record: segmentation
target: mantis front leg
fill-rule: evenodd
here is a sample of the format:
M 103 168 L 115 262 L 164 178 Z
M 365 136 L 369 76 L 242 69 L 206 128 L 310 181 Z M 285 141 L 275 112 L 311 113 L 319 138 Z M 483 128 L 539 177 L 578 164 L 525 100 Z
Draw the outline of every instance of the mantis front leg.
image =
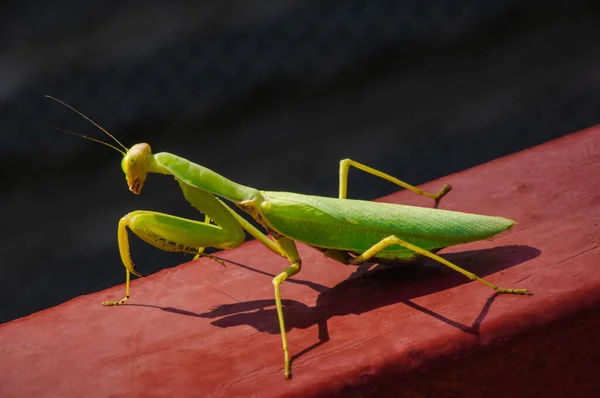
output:
M 414 186 L 400 180 L 390 175 L 350 159 L 345 159 L 340 162 L 339 199 L 346 199 L 347 194 L 348 174 L 350 166 L 352 166 L 366 172 L 384 179 L 398 185 L 415 193 L 421 195 L 431 198 L 435 200 L 435 207 L 437 208 L 442 197 L 448 193 L 451 189 L 451 185 L 446 185 L 436 194 L 426 192 Z
M 122 300 L 113 302 L 104 302 L 103 305 L 121 305 L 130 298 L 130 274 L 142 276 L 136 269 L 130 255 L 127 228 L 149 244 L 166 251 L 183 252 L 201 256 L 205 247 L 224 248 L 231 248 L 239 246 L 245 239 L 244 229 L 277 255 L 286 256 L 277 242 L 271 240 L 221 201 L 210 194 L 178 180 L 185 197 L 192 206 L 205 214 L 205 223 L 156 212 L 146 211 L 135 211 L 123 217 L 119 223 L 118 235 L 119 249 L 123 263 L 126 269 L 126 295 Z M 208 256 L 216 261 L 213 256 Z
M 137 270 L 131 258 L 127 231 L 127 227 L 144 241 L 158 248 L 166 251 L 196 254 L 202 247 L 231 248 L 239 246 L 244 241 L 244 234 L 242 228 L 236 223 L 230 225 L 228 229 L 215 225 L 186 219 L 166 214 L 148 211 L 136 211 L 126 215 L 120 220 L 118 230 L 118 238 L 120 255 L 126 270 L 126 296 L 121 300 L 115 302 L 109 301 L 102 303 L 109 306 L 123 304 L 130 298 L 130 274 L 142 276 Z

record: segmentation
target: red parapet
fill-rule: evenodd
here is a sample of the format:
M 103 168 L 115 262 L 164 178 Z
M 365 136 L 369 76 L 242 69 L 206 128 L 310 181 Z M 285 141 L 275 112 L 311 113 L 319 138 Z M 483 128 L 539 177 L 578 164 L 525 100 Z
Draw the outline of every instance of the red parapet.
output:
M 441 201 L 441 208 L 510 218 L 519 222 L 513 230 L 495 239 L 442 250 L 442 256 L 500 286 L 531 289 L 533 296 L 497 295 L 487 287 L 432 262 L 369 270 L 346 266 L 328 259 L 317 251 L 299 244 L 304 270 L 281 286 L 291 355 L 293 380 L 283 379 L 283 358 L 271 279 L 289 264 L 255 241 L 218 254 L 230 264 L 226 269 L 204 258 L 132 282 L 132 299 L 121 307 L 103 307 L 100 302 L 122 298 L 124 286 L 77 298 L 58 306 L 0 326 L 0 396 L 5 397 L 227 397 L 332 396 L 536 396 L 552 397 L 595 396 L 600 352 L 600 274 L 599 270 L 600 222 L 600 127 L 595 127 L 424 185 L 425 190 L 436 191 L 448 182 L 455 189 Z M 431 201 L 404 191 L 379 200 L 397 203 L 431 206 Z

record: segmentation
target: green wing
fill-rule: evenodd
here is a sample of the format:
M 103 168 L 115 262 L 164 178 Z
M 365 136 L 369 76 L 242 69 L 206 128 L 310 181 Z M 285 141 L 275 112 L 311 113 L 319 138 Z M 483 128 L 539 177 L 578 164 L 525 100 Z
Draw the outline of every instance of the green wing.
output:
M 515 222 L 510 219 L 435 209 L 358 200 L 329 198 L 282 192 L 261 192 L 264 199 L 259 208 L 260 213 L 267 224 L 274 230 L 288 237 L 315 247 L 337 249 L 361 253 L 387 236 L 394 235 L 424 249 L 433 250 L 455 245 L 489 238 L 513 226 Z M 415 257 L 412 252 L 398 246 L 390 246 L 376 257 L 392 259 L 407 259 Z

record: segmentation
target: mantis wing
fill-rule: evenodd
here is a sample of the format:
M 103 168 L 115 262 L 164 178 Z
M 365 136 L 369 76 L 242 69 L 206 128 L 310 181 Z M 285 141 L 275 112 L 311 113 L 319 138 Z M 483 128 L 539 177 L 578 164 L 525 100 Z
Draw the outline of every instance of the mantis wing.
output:
M 270 228 L 287 237 L 317 247 L 344 250 L 359 253 L 363 252 L 387 236 L 395 235 L 415 245 L 427 250 L 433 250 L 455 245 L 489 238 L 513 226 L 516 222 L 505 218 L 480 215 L 435 209 L 357 200 L 330 198 L 283 192 L 262 192 L 264 200 L 261 204 L 259 210 L 263 218 Z M 381 258 L 400 259 L 414 258 L 414 253 L 398 246 L 391 246 L 377 256 Z

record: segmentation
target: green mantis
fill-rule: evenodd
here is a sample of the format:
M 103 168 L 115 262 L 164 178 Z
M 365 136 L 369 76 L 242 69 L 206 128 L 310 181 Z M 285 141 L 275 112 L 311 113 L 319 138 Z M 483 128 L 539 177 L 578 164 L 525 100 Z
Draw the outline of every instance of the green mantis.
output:
M 200 255 L 205 247 L 226 249 L 239 246 L 245 239 L 244 230 L 259 241 L 275 254 L 288 260 L 290 265 L 273 279 L 274 293 L 284 353 L 284 377 L 290 378 L 290 360 L 279 286 L 287 279 L 301 271 L 302 263 L 294 242 L 301 242 L 322 251 L 324 255 L 348 265 L 358 265 L 366 261 L 409 262 L 423 256 L 430 258 L 501 293 L 530 294 L 527 289 L 506 289 L 493 284 L 435 254 L 439 250 L 451 246 L 489 238 L 512 227 L 515 221 L 504 218 L 401 205 L 346 199 L 349 167 L 354 167 L 435 200 L 436 204 L 451 188 L 446 184 L 438 194 L 428 193 L 384 173 L 349 159 L 342 160 L 340 164 L 339 198 L 311 196 L 294 193 L 263 191 L 235 183 L 207 168 L 170 153 L 153 153 L 149 144 L 139 143 L 128 148 L 86 116 L 63 102 L 50 97 L 75 111 L 102 130 L 122 148 L 88 137 L 84 137 L 111 147 L 123 155 L 121 164 L 130 192 L 140 194 L 148 175 L 152 173 L 170 175 L 175 179 L 188 202 L 206 216 L 203 222 L 151 211 L 134 211 L 121 218 L 118 225 L 118 239 L 120 255 L 126 270 L 126 296 L 120 301 L 102 303 L 108 306 L 121 305 L 130 298 L 130 275 L 142 276 L 136 269 L 130 255 L 127 228 L 148 243 L 162 250 Z M 240 216 L 226 202 L 232 203 L 255 219 L 271 236 L 267 235 Z

